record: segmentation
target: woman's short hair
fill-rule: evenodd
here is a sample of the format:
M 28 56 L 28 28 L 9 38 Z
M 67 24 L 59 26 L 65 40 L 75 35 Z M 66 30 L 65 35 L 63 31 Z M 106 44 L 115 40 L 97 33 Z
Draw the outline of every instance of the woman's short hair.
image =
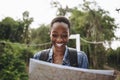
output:
M 68 19 L 66 17 L 62 16 L 57 16 L 59 17 L 55 17 L 52 21 L 50 27 L 52 27 L 54 23 L 59 22 L 63 22 L 67 24 L 69 29 L 70 29 L 70 23 Z

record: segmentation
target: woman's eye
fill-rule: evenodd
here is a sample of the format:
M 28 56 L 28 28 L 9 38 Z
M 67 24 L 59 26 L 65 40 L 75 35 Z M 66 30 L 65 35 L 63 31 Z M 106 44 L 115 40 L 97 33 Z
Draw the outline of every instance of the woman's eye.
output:
M 63 34 L 62 37 L 65 38 L 69 36 L 67 34 Z
M 53 35 L 51 36 L 56 38 L 58 36 L 55 34 L 51 34 Z

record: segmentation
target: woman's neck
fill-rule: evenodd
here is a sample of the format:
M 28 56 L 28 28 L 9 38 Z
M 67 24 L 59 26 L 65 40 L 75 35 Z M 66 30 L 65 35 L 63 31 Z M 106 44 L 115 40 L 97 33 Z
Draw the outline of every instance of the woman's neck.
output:
M 65 51 L 66 48 L 61 49 L 57 48 L 54 47 L 53 50 L 53 63 L 58 64 L 62 64 L 63 59 Z
M 65 52 L 65 50 L 66 48 L 61 49 L 57 48 L 54 47 L 53 50 L 54 55 L 57 56 L 63 56 Z

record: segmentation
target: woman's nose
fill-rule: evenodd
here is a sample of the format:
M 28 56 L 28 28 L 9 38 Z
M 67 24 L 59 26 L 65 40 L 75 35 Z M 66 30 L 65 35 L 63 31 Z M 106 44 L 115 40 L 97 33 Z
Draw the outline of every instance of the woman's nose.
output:
M 57 39 L 57 42 L 62 42 L 63 40 L 61 36 L 60 35 Z

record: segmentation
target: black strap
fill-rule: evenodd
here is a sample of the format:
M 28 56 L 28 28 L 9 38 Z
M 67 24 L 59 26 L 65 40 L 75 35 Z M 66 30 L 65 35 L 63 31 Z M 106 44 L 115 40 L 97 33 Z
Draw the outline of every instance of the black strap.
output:
M 41 54 L 39 60 L 47 61 L 48 57 L 49 57 L 49 53 L 50 49 L 45 50 L 41 51 Z
M 77 50 L 72 48 L 69 48 L 69 55 L 70 61 L 70 65 L 74 67 L 78 67 L 78 61 L 77 54 Z
M 70 48 L 68 50 L 70 62 L 70 65 L 73 67 L 78 67 L 78 64 L 77 53 L 76 49 Z M 47 61 L 48 57 L 49 57 L 49 53 L 50 49 L 45 50 L 41 51 L 41 54 L 39 60 Z

